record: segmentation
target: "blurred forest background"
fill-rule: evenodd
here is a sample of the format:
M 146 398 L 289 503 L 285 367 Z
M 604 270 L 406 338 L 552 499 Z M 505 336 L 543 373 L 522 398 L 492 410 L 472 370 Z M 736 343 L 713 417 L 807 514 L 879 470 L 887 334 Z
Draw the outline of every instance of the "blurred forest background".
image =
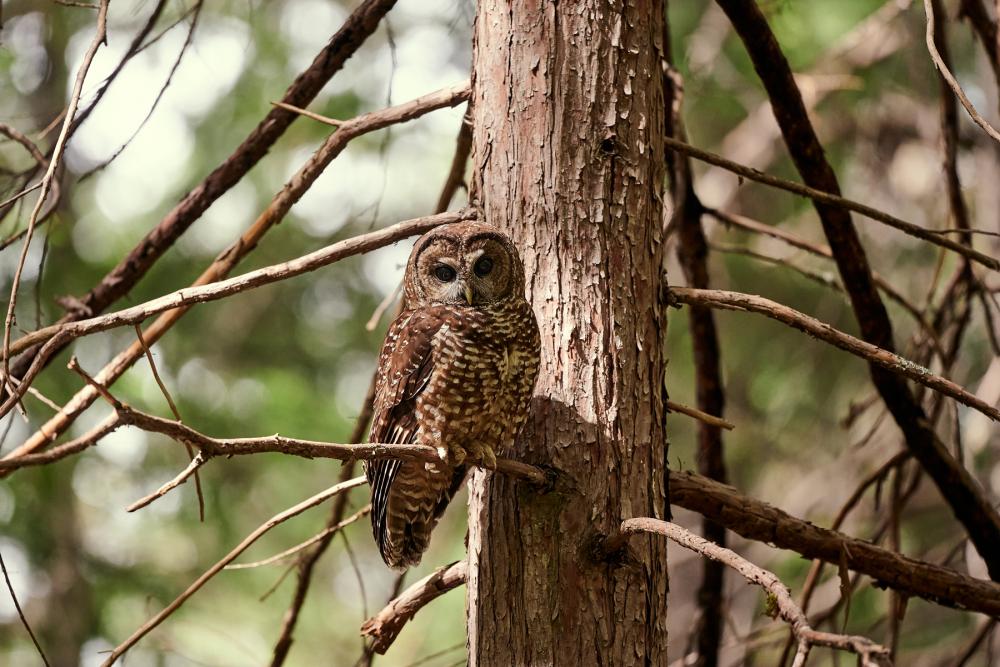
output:
M 162 35 L 131 60 L 68 145 L 59 209 L 32 242 L 18 304 L 18 324 L 26 331 L 59 319 L 57 297 L 82 294 L 106 274 L 169 209 L 240 142 L 339 27 L 355 3 L 317 0 L 205 2 L 187 48 L 193 0 L 169 1 L 151 36 Z M 341 464 L 273 454 L 214 461 L 201 470 L 207 512 L 202 524 L 192 483 L 133 514 L 124 507 L 164 483 L 187 464 L 181 448 L 162 437 L 125 427 L 80 456 L 22 471 L 0 482 L 0 548 L 24 611 L 56 665 L 92 665 L 266 518 L 333 483 Z M 366 393 L 388 315 L 370 332 L 365 324 L 400 279 L 410 244 L 402 243 L 304 276 L 194 309 L 151 350 L 186 423 L 207 434 L 229 437 L 273 434 L 346 443 Z M 923 42 L 925 21 L 921 3 L 896 0 L 762 0 L 760 4 L 791 62 L 846 195 L 928 228 L 947 225 L 937 78 Z M 861 410 L 874 396 L 864 363 L 761 317 L 718 312 L 727 401 L 726 459 L 733 486 L 818 524 L 827 526 L 859 481 L 900 450 L 900 434 L 879 403 Z M 432 212 L 449 168 L 464 108 L 460 105 L 355 140 L 236 272 L 290 259 L 342 238 Z M 673 58 L 684 78 L 684 115 L 691 144 L 797 181 L 758 78 L 724 14 L 709 0 L 670 3 Z M 401 0 L 373 36 L 320 93 L 309 109 L 341 120 L 464 81 L 470 72 L 473 4 L 457 0 Z M 295 582 L 285 562 L 222 573 L 128 654 L 127 665 L 266 665 Z M 94 27 L 93 10 L 41 0 L 4 2 L 0 38 L 0 118 L 48 148 Z M 375 553 L 366 519 L 343 531 L 320 562 L 286 665 L 352 665 L 362 652 L 358 626 L 385 602 L 395 579 Z M 304 117 L 296 121 L 251 173 L 211 207 L 118 306 L 137 303 L 188 284 L 243 231 L 331 130 Z M 765 295 L 856 335 L 856 324 L 831 264 L 769 238 L 710 222 L 712 287 Z M 752 217 L 817 242 L 824 241 L 810 202 L 696 163 L 695 187 L 704 205 Z M 917 305 L 941 293 L 934 275 L 950 275 L 958 261 L 904 235 L 857 219 L 873 267 Z M 985 576 L 984 568 L 931 483 L 924 482 L 907 504 L 899 541 L 903 553 Z M 912 599 L 901 628 L 899 665 L 950 664 L 984 624 L 983 618 Z M 402 666 L 445 650 L 424 665 L 464 664 L 464 596 L 460 590 L 438 600 L 407 627 L 382 663 Z M 787 633 L 763 614 L 759 591 L 728 577 L 725 664 L 773 664 Z M 1000 232 L 1000 152 L 961 112 L 959 171 L 974 227 Z M 996 124 L 998 103 L 991 67 L 954 1 L 945 3 L 954 71 L 975 105 Z M 961 437 L 963 460 L 994 498 L 1000 497 L 1000 434 L 983 415 L 946 405 L 943 432 Z M 977 302 L 951 378 L 992 403 L 1000 393 L 1000 366 L 985 326 L 998 310 Z M 130 327 L 78 340 L 41 375 L 35 387 L 60 405 L 83 385 L 65 366 L 72 353 L 93 373 L 136 337 Z M 107 45 L 99 50 L 83 90 L 82 107 L 119 61 L 156 2 L 112 2 Z M 693 622 L 701 565 L 691 552 L 671 551 L 671 655 L 682 658 Z M 878 639 L 885 636 L 888 594 L 862 581 L 833 625 Z M 694 405 L 691 350 L 685 309 L 671 310 L 668 385 L 672 400 Z M 465 501 L 452 503 L 422 565 L 407 581 L 464 555 Z M 6 592 L 0 595 L 0 665 L 36 665 L 37 656 Z M 272 531 L 239 560 L 257 560 L 302 541 L 322 529 L 328 511 L 320 507 Z M 137 363 L 113 388 L 119 398 L 163 417 L 171 414 L 147 364 Z M 735 539 L 734 548 L 800 590 L 810 562 L 794 554 Z M 0 141 L 0 201 L 20 189 L 31 158 L 13 141 Z M 51 409 L 29 395 L 27 420 L 13 412 L 0 424 L 6 453 L 51 416 Z M 674 469 L 695 468 L 695 422 L 671 415 L 669 460 Z M 870 493 L 843 526 L 846 533 L 868 538 L 886 512 L 886 500 Z M 841 581 L 829 567 L 811 608 L 821 611 L 838 602 Z M 913 317 L 888 302 L 901 351 L 916 329 Z M 2 219 L 3 238 L 25 227 L 33 195 Z M 16 242 L 0 252 L 0 283 L 8 291 L 21 245 Z M 78 436 L 111 410 L 99 401 L 71 429 Z M 1000 639 L 979 654 L 969 665 L 997 664 Z M 976 237 L 976 248 L 997 256 L 997 238 Z M 670 282 L 684 283 L 671 246 Z M 351 509 L 369 500 L 364 488 L 351 494 Z M 828 664 L 833 654 L 817 649 L 810 664 Z M 699 518 L 680 511 L 677 520 L 698 530 Z M 996 273 L 986 276 L 987 288 L 1000 290 Z

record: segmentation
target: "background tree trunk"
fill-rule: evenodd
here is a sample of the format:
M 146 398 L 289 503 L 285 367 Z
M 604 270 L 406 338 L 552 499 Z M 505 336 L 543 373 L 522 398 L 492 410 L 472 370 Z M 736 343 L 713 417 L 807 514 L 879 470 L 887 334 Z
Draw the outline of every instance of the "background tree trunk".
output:
M 470 497 L 468 624 L 471 665 L 610 665 L 663 664 L 666 659 L 667 572 L 665 543 L 645 536 L 631 540 L 629 553 L 617 562 L 602 561 L 593 548 L 601 536 L 611 534 L 624 517 L 665 515 L 666 446 L 662 389 L 665 316 L 660 307 L 663 167 L 662 8 L 659 3 L 638 3 L 623 10 L 592 0 L 564 4 L 487 0 L 480 3 L 475 27 L 473 196 L 488 221 L 510 231 L 525 260 L 529 294 L 542 330 L 542 363 L 531 419 L 519 443 L 517 457 L 562 471 L 555 491 L 541 495 L 501 476 L 476 473 Z

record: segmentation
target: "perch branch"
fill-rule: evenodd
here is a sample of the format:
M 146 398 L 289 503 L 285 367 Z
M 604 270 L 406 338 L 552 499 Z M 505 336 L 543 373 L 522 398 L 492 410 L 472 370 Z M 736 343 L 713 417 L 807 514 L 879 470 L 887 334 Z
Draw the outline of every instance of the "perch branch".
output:
M 794 601 L 787 587 L 771 572 L 759 567 L 732 551 L 706 540 L 675 524 L 651 518 L 632 518 L 622 522 L 619 540 L 635 534 L 650 533 L 662 535 L 682 546 L 712 560 L 723 563 L 751 582 L 763 588 L 767 594 L 767 612 L 773 617 L 780 617 L 789 624 L 798 641 L 798 649 L 792 667 L 803 667 L 812 646 L 822 646 L 855 653 L 862 667 L 875 667 L 891 665 L 888 650 L 864 637 L 829 633 L 815 630 L 811 627 L 805 615 Z M 609 551 L 616 540 L 612 539 L 609 543 Z

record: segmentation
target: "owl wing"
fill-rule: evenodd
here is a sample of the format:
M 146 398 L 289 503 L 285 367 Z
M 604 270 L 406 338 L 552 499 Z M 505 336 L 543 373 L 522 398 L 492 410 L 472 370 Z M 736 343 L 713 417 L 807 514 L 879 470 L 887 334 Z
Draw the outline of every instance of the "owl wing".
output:
M 417 398 L 429 382 L 433 368 L 433 342 L 436 335 L 446 323 L 444 314 L 436 309 L 404 312 L 391 324 L 379 357 L 379 372 L 373 409 L 373 419 L 369 442 L 398 444 L 415 444 L 418 428 L 415 406 Z M 367 462 L 366 473 L 371 489 L 373 534 L 380 549 L 384 551 L 386 531 L 386 514 L 390 489 L 401 464 L 399 459 L 385 459 Z

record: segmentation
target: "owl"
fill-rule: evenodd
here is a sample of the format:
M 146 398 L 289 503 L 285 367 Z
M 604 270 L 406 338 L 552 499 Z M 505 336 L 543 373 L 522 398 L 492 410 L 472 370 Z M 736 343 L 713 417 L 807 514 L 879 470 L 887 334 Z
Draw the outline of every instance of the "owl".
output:
M 464 222 L 441 226 L 419 238 L 409 256 L 404 279 L 404 309 L 389 327 L 380 355 L 370 442 L 434 446 L 441 459 L 432 463 L 388 459 L 367 462 L 366 473 L 371 489 L 371 515 L 374 537 L 384 562 L 395 570 L 418 564 L 436 523 L 463 482 L 470 463 L 495 468 L 497 453 L 508 450 L 525 422 L 539 364 L 539 331 L 531 306 L 526 300 L 523 263 L 509 238 L 496 228 L 481 222 Z

